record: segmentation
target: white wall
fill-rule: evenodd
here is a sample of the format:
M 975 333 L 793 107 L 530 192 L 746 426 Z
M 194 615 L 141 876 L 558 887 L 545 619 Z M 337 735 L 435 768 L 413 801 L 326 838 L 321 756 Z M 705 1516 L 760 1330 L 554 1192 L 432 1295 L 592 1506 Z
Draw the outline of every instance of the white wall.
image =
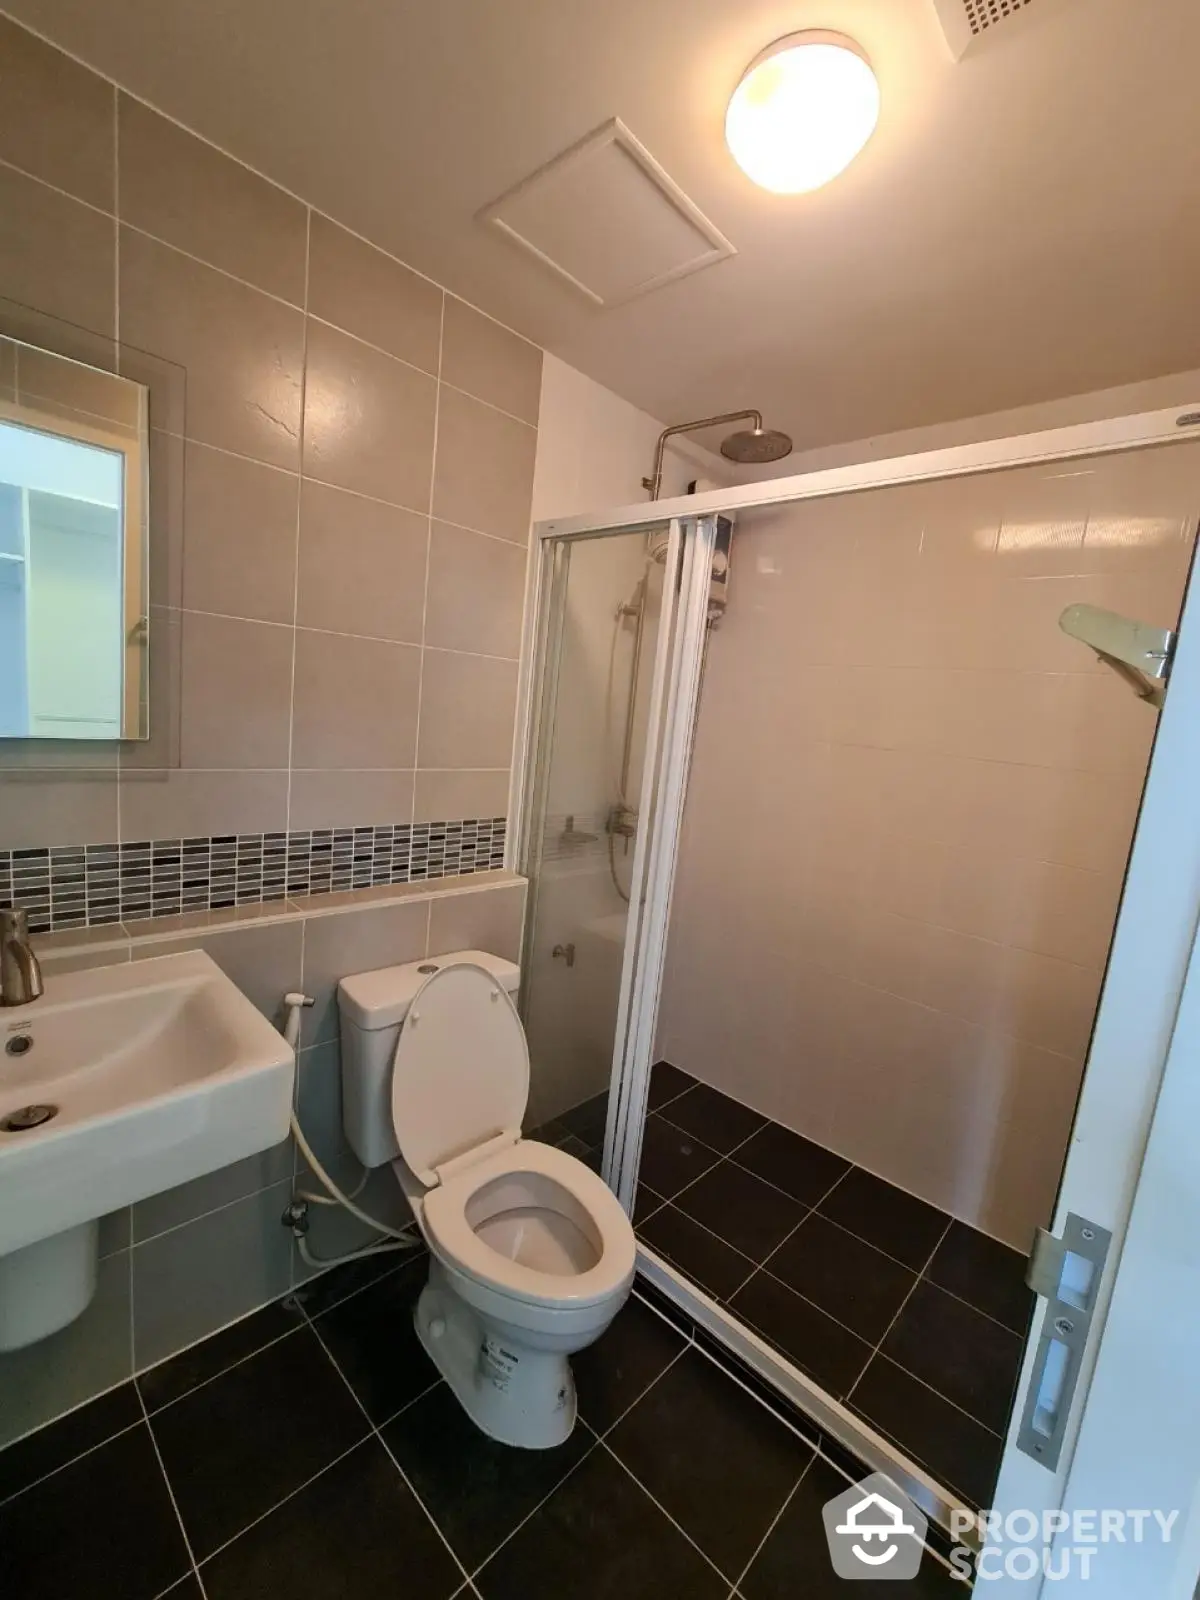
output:
M 1083 600 L 1173 627 L 1200 512 L 1200 439 L 1195 444 L 777 507 L 740 517 L 734 541 L 730 609 L 710 645 L 673 913 L 659 1040 L 661 1055 L 748 1104 L 1018 1248 L 1050 1214 L 1155 724 L 1155 712 L 1056 625 L 1065 605 Z

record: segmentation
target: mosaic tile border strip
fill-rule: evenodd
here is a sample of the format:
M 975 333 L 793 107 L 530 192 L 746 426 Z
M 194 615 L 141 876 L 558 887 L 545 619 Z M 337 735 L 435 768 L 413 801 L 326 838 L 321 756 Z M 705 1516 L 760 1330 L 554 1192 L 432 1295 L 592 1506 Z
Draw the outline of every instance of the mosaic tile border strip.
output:
M 412 882 L 497 869 L 504 865 L 506 818 L 468 820 L 29 849 L 0 852 L 0 905 L 19 905 L 29 910 L 31 931 L 38 933 L 235 907 L 316 894 Z

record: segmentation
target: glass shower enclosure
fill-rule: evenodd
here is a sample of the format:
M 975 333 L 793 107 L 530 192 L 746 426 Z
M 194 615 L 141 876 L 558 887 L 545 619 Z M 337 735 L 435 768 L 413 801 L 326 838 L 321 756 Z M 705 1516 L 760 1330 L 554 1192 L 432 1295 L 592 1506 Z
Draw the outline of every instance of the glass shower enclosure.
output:
M 848 1275 L 875 1250 L 894 1306 L 857 1307 L 843 1280 L 832 1303 L 817 1280 L 790 1284 L 768 1264 L 776 1219 L 762 1218 L 765 1256 L 723 1235 L 721 1212 L 638 1185 L 643 1153 L 661 1163 L 662 1134 L 691 1138 L 666 1101 L 699 1080 L 712 1103 L 746 1120 L 710 1136 L 718 1166 L 757 1140 L 786 1165 L 794 1149 L 818 1153 L 833 1190 L 848 1172 L 911 1197 L 933 1184 L 923 1209 L 942 1218 L 926 1257 L 967 1218 L 1015 1249 L 1026 1211 L 1049 1225 L 1150 749 L 1155 713 L 1056 627 L 1061 603 L 1096 601 L 1175 623 L 1191 557 L 1200 466 L 1174 411 L 821 473 L 539 526 L 528 596 L 513 865 L 530 879 L 521 1000 L 531 1052 L 531 1132 L 595 1164 L 636 1222 L 642 1277 L 868 1469 L 886 1472 L 938 1521 L 986 1502 L 1008 1431 L 1008 1416 L 970 1417 L 971 1391 L 937 1403 L 978 1429 L 993 1459 L 971 1477 L 858 1387 L 912 1293 L 951 1293 L 872 1235 L 845 1186 L 840 1207 L 787 1193 L 789 1174 L 777 1165 L 774 1191 L 788 1230 L 844 1229 Z M 1081 870 L 1035 824 L 1068 841 L 1087 827 L 1082 809 L 1117 771 L 1131 805 L 1109 830 L 1121 865 L 1084 960 L 1052 953 L 1074 925 L 1054 897 L 1064 873 Z M 795 1297 L 833 1333 L 830 1363 L 776 1323 L 750 1284 Z M 710 645 L 708 622 L 730 520 L 734 520 L 731 624 L 744 648 Z M 742 1268 L 727 1285 L 673 1243 L 667 1221 L 706 1231 Z M 1002 831 L 1022 823 L 1023 906 L 980 863 L 1009 849 Z M 1048 1065 L 1058 1073 L 1037 1159 L 1028 1150 Z M 924 1073 L 928 1115 L 904 1097 L 904 1072 Z M 994 1306 L 997 1339 L 1013 1341 L 1015 1375 L 1022 1337 Z M 1095 572 L 1079 584 L 1086 526 L 1094 528 Z M 746 770 L 740 737 L 768 756 L 773 770 Z M 651 1074 L 659 1053 L 694 1075 Z M 1048 979 L 1061 972 L 1072 984 L 1065 1006 Z M 949 844 L 929 834 L 934 809 Z

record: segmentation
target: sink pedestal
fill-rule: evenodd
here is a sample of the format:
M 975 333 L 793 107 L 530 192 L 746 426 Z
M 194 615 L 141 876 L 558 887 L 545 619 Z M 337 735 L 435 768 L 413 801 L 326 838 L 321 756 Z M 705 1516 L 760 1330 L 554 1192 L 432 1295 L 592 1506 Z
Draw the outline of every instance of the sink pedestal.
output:
M 0 1257 L 0 1351 L 15 1350 L 53 1334 L 80 1315 L 90 1302 L 96 1289 L 98 1254 L 98 1220 L 92 1220 Z

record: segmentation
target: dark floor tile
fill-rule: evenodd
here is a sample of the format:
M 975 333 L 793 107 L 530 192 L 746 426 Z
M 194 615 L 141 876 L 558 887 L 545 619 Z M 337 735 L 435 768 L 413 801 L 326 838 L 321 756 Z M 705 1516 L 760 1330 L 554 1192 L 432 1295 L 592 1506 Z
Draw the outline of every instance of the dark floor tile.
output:
M 26 1600 L 151 1600 L 188 1572 L 191 1564 L 148 1428 L 143 1421 L 9 1501 L 0 1511 L 0 1593 Z
M 551 1119 L 523 1133 L 523 1137 L 529 1140 L 557 1147 L 563 1140 L 573 1137 L 565 1126 L 556 1119 Z
M 850 1168 L 851 1163 L 828 1149 L 776 1123 L 770 1122 L 737 1150 L 735 1159 L 738 1163 L 805 1204 L 815 1205 Z
M 632 1296 L 602 1338 L 571 1358 L 580 1414 L 593 1429 L 601 1433 L 613 1425 L 628 1407 L 652 1384 L 686 1347 L 687 1339 L 638 1298 Z
M 765 1125 L 766 1118 L 707 1084 L 699 1083 L 673 1101 L 662 1113 L 666 1120 L 698 1138 L 709 1147 L 727 1154 Z
M 1003 1449 L 1003 1440 L 881 1355 L 874 1356 L 847 1403 L 945 1484 L 957 1490 L 967 1502 L 978 1508 L 989 1504 Z
M 208 1600 L 256 1600 L 278 1596 L 293 1600 L 341 1600 L 350 1596 L 404 1596 L 416 1600 L 444 1600 L 462 1585 L 462 1572 L 380 1443 L 369 1438 L 205 1563 L 201 1570 Z
M 638 1276 L 635 1292 L 637 1298 L 643 1300 L 663 1317 L 688 1340 L 695 1334 L 695 1326 L 685 1310 L 667 1296 L 668 1295 L 644 1277 Z
M 198 1581 L 194 1574 L 188 1574 L 187 1576 L 164 1593 L 160 1600 L 206 1600 Z
M 768 1271 L 869 1342 L 879 1342 L 917 1280 L 914 1273 L 814 1211 L 765 1263 Z
M 303 1316 L 296 1308 L 286 1309 L 283 1302 L 275 1302 L 181 1352 L 138 1376 L 136 1382 L 148 1410 L 153 1411 L 187 1393 L 243 1359 L 303 1325 Z
M 210 1383 L 155 1413 L 151 1423 L 196 1558 L 201 1561 L 368 1433 L 367 1420 L 307 1326 L 235 1366 Z
M 893 1581 L 864 1579 L 849 1583 L 836 1575 L 831 1565 L 822 1518 L 823 1504 L 849 1487 L 846 1479 L 820 1457 L 813 1462 L 774 1528 L 738 1586 L 744 1600 L 844 1600 L 848 1594 L 856 1600 L 886 1600 L 900 1592 Z M 954 1581 L 929 1551 L 925 1554 L 918 1577 L 905 1585 L 907 1600 L 962 1600 L 966 1592 L 961 1584 Z
M 556 1120 L 571 1134 L 582 1140 L 589 1149 L 603 1143 L 606 1127 L 608 1104 L 608 1091 L 606 1090 L 566 1112 L 560 1114 Z
M 565 1443 L 552 1449 L 521 1449 L 495 1442 L 473 1423 L 446 1384 L 440 1384 L 382 1430 L 382 1436 L 413 1487 L 468 1571 L 482 1563 L 595 1445 L 594 1434 L 579 1424 Z
M 1035 1298 L 1024 1282 L 1028 1260 L 1017 1251 L 956 1220 L 935 1253 L 926 1275 L 933 1281 L 1004 1324 L 1023 1337 L 1027 1332 Z
M 884 1354 L 997 1433 L 1006 1432 L 1023 1346 L 1020 1336 L 924 1280 L 917 1285 L 880 1348 Z
M 757 1547 L 810 1459 L 811 1452 L 773 1415 L 697 1350 L 684 1354 L 619 1423 L 606 1440 L 616 1455 L 733 1583 Z
M 776 1346 L 798 1367 L 838 1399 L 848 1392 L 863 1369 L 871 1353 L 871 1346 L 767 1273 L 760 1271 L 731 1298 L 730 1310 Z
M 818 1205 L 824 1215 L 913 1269 L 920 1272 L 951 1220 L 946 1214 L 860 1168 L 853 1168 Z
M 314 1323 L 319 1336 L 376 1426 L 385 1422 L 437 1380 L 438 1374 L 418 1340 L 413 1323 L 414 1307 L 428 1277 L 428 1258 L 424 1256 L 322 1314 Z
M 649 1110 L 656 1110 L 669 1103 L 694 1085 L 697 1080 L 689 1074 L 663 1060 L 654 1064 L 651 1074 L 648 1103 Z
M 664 1198 L 653 1190 L 648 1184 L 639 1182 L 636 1190 L 633 1217 L 633 1221 L 636 1226 L 643 1222 L 664 1204 Z
M 532 1596 L 570 1596 L 572 1600 L 657 1600 L 673 1595 L 692 1600 L 726 1600 L 729 1586 L 609 1452 L 600 1445 L 498 1552 L 473 1581 L 483 1600 L 528 1600 Z
M 813 1449 L 824 1448 L 827 1442 L 821 1430 L 813 1420 L 796 1406 L 778 1389 L 752 1367 L 748 1365 L 717 1337 L 704 1328 L 696 1328 L 694 1339 L 697 1349 L 723 1373 L 752 1394 L 798 1438 L 801 1444 Z
M 417 1257 L 398 1252 L 366 1257 L 329 1270 L 306 1282 L 288 1298 L 304 1309 L 309 1316 L 315 1317 L 359 1291 L 413 1263 Z M 427 1253 L 421 1250 L 418 1258 L 427 1261 Z
M 681 1209 L 756 1262 L 760 1262 L 780 1245 L 805 1214 L 805 1207 L 731 1162 L 725 1162 L 712 1169 L 686 1190 L 680 1193 L 675 1202 Z
M 728 1299 L 755 1269 L 754 1263 L 670 1203 L 666 1204 L 638 1228 L 638 1234 L 650 1248 L 664 1257 L 708 1294 L 719 1300 Z
M 707 1171 L 718 1159 L 717 1153 L 698 1140 L 667 1122 L 657 1113 L 647 1118 L 644 1128 L 639 1180 L 647 1183 L 667 1200 Z
M 134 1385 L 126 1382 L 0 1451 L 0 1500 L 6 1499 L 121 1431 L 143 1420 L 143 1414 Z

